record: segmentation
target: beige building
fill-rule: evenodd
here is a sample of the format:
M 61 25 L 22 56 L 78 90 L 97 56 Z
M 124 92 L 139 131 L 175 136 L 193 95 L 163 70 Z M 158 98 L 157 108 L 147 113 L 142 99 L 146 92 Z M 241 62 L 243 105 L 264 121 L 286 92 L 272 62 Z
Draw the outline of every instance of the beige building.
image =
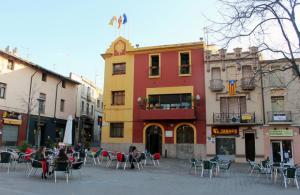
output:
M 63 137 L 67 118 L 70 114 L 75 118 L 76 106 L 76 98 L 77 82 L 70 79 L 59 74 L 46 69 L 38 65 L 21 58 L 17 54 L 15 49 L 13 53 L 8 49 L 5 51 L 0 50 L 0 134 L 0 138 L 2 145 L 15 145 L 28 138 L 29 142 L 36 145 L 44 144 L 49 137 L 53 141 L 61 141 Z
M 259 78 L 255 73 L 258 68 L 259 57 L 256 47 L 251 47 L 248 51 L 244 51 L 240 48 L 235 48 L 233 52 L 228 52 L 224 49 L 220 49 L 217 53 L 210 50 L 206 50 L 205 55 L 205 77 L 206 109 L 206 122 L 207 142 L 206 146 L 207 156 L 209 158 L 215 155 L 235 159 L 236 162 L 246 162 L 246 159 L 261 161 L 264 157 L 264 135 L 261 126 L 263 123 L 261 90 Z
M 77 130 L 75 136 L 75 141 L 77 142 L 86 143 L 88 146 L 94 143 L 98 145 L 100 144 L 100 139 L 101 123 L 98 124 L 98 120 L 102 120 L 102 109 L 103 105 L 102 100 L 102 94 L 100 89 L 93 82 L 86 78 L 82 76 L 77 75 L 73 73 L 70 73 L 70 78 L 80 83 L 78 87 L 77 96 L 77 106 L 76 117 L 78 118 L 78 122 L 76 125 Z
M 300 145 L 300 137 L 299 133 L 300 121 L 300 81 L 292 68 L 281 72 L 281 70 L 290 65 L 285 59 L 279 59 L 275 60 L 265 60 L 260 62 L 266 73 L 264 77 L 263 94 L 265 109 L 266 123 L 263 128 L 265 140 L 264 141 L 264 147 L 265 157 L 269 157 L 274 162 L 296 163 L 296 164 L 300 163 L 300 155 L 299 151 Z M 300 64 L 300 59 L 298 59 L 296 63 Z

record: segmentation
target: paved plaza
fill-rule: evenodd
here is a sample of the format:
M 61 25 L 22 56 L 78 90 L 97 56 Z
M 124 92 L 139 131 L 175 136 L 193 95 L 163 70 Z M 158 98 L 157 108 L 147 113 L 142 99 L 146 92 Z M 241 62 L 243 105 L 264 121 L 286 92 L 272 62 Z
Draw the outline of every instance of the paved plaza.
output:
M 281 195 L 286 194 L 290 195 L 299 194 L 300 192 L 296 187 L 291 185 L 286 190 L 278 180 L 276 184 L 264 176 L 260 176 L 256 175 L 250 176 L 247 173 L 248 166 L 244 164 L 234 164 L 230 175 L 228 176 L 222 172 L 218 177 L 214 177 L 210 180 L 207 175 L 201 179 L 200 175 L 189 174 L 189 164 L 187 160 L 162 159 L 160 166 L 156 167 L 150 165 L 145 167 L 142 171 L 134 170 L 116 170 L 112 168 L 108 168 L 101 166 L 94 166 L 89 162 L 81 171 L 81 178 L 78 172 L 74 172 L 67 185 L 63 173 L 58 173 L 58 179 L 56 184 L 53 177 L 46 180 L 40 180 L 40 173 L 34 176 L 26 177 L 25 172 L 25 167 L 20 167 L 13 171 L 8 175 L 5 167 L 0 167 L 0 194 L 11 195 L 57 195 L 62 194 L 66 195 L 99 194 L 123 194 L 121 195 L 134 194 L 152 195 L 157 194 L 179 194 L 177 195 L 190 194 L 235 195 L 239 194 L 248 195 Z

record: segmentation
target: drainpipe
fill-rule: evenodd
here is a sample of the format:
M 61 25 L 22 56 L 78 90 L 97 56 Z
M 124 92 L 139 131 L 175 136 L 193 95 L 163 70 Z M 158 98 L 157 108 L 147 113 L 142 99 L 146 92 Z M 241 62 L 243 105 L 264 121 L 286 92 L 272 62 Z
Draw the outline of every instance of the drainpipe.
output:
M 27 115 L 27 120 L 26 135 L 26 140 L 28 143 L 29 131 L 29 126 L 30 118 L 31 110 L 30 112 L 31 107 L 30 109 L 31 99 L 32 83 L 34 75 L 39 71 L 37 69 L 31 76 L 30 82 L 29 95 L 28 99 L 28 103 L 27 108 L 28 106 Z
M 54 114 L 54 121 L 56 121 L 56 113 L 57 99 L 58 87 L 59 85 L 62 81 L 62 79 L 57 83 L 56 88 L 55 101 Z
M 260 66 L 260 74 L 261 86 L 261 90 L 262 104 L 263 118 L 263 125 L 267 124 L 266 123 L 265 114 L 265 109 L 264 94 L 264 88 L 263 84 L 264 86 L 263 79 L 263 75 L 261 65 Z

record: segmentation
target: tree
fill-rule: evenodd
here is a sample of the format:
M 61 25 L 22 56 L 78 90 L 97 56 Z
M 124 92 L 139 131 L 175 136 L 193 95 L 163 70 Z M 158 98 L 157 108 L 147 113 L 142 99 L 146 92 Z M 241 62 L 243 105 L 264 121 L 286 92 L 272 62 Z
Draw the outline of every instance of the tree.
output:
M 278 70 L 271 70 L 274 71 L 284 71 L 288 69 L 293 69 L 295 73 L 296 77 L 300 78 L 300 74 L 299 67 L 297 63 L 297 59 L 300 55 L 300 33 L 299 29 L 300 17 L 297 17 L 297 11 L 300 12 L 300 4 L 299 0 L 219 0 L 219 1 L 223 7 L 221 14 L 224 20 L 223 22 L 216 22 L 208 29 L 219 36 L 225 47 L 227 47 L 233 42 L 237 40 L 242 41 L 246 39 L 248 42 L 259 47 L 259 52 L 264 52 L 268 55 L 272 55 L 275 54 L 277 58 L 284 58 L 289 62 Z

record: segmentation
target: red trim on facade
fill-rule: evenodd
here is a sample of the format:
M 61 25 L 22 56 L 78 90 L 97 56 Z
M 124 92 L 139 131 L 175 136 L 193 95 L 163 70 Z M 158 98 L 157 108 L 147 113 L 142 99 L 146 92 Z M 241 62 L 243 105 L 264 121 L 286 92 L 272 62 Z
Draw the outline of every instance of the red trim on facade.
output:
M 149 54 L 136 54 L 134 57 L 134 81 L 133 112 L 133 143 L 143 143 L 143 129 L 149 122 L 158 123 L 164 126 L 165 130 L 173 130 L 177 123 L 191 123 L 196 126 L 197 136 L 197 144 L 206 144 L 206 122 L 205 93 L 205 83 L 203 49 L 192 49 L 191 52 L 191 60 L 192 64 L 191 68 L 192 72 L 191 76 L 180 77 L 178 63 L 180 51 L 169 51 L 160 53 L 160 67 L 161 65 L 160 77 L 156 78 L 149 78 Z M 194 96 L 199 94 L 201 98 L 199 104 L 196 105 L 196 109 L 192 113 L 182 110 L 158 110 L 154 113 L 151 111 L 141 110 L 138 105 L 137 101 L 138 97 L 146 97 L 146 88 L 171 87 L 179 87 L 182 86 L 194 86 Z M 174 137 L 172 138 L 164 138 L 166 143 L 174 143 Z

